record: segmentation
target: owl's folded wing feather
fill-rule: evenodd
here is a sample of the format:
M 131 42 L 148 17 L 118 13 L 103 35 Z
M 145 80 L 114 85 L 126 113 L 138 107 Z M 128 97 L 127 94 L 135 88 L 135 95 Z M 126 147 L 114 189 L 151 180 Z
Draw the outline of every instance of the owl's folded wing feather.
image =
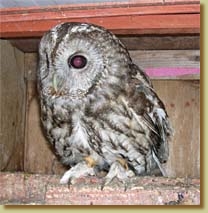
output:
M 153 88 L 151 83 L 147 75 L 134 64 L 134 70 L 136 70 L 129 83 L 129 92 L 128 103 L 131 108 L 137 116 L 138 115 L 143 122 L 143 123 L 150 131 L 149 137 L 151 141 L 153 151 L 155 155 L 158 159 L 160 163 L 166 162 L 169 154 L 168 139 L 172 132 L 172 130 L 169 123 L 169 119 L 165 109 L 164 105 L 157 95 Z

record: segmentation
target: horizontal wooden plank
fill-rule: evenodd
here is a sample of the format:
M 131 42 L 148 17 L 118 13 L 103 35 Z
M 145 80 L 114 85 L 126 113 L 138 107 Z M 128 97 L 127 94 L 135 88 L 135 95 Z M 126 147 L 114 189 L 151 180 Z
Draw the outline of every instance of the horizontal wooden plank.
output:
M 40 206 L 41 209 L 55 209 L 63 208 L 73 212 L 73 209 L 77 208 L 88 209 L 100 209 L 98 206 L 114 208 L 115 205 L 120 206 L 117 208 L 129 208 L 126 206 L 135 206 L 135 208 L 139 208 L 139 204 L 150 208 L 154 208 L 159 205 L 159 209 L 166 205 L 181 205 L 179 206 L 173 206 L 179 208 L 193 208 L 201 209 L 203 205 L 203 198 L 200 201 L 200 197 L 203 197 L 203 193 L 200 193 L 200 179 L 192 178 L 188 177 L 180 178 L 152 177 L 133 177 L 129 179 L 127 188 L 124 192 L 124 183 L 115 179 L 106 186 L 104 190 L 100 190 L 103 180 L 103 179 L 92 176 L 93 177 L 83 177 L 73 181 L 73 184 L 69 186 L 68 184 L 64 185 L 59 184 L 61 172 L 59 175 L 46 175 L 22 173 L 13 173 L 5 172 L 0 174 L 0 185 L 1 189 L 0 194 L 0 204 L 6 206 L 1 209 L 23 209 L 29 209 L 33 207 L 27 205 L 51 205 L 53 206 L 47 207 Z M 126 205 L 123 207 L 120 205 Z
M 173 76 L 178 76 L 191 75 L 198 74 L 200 73 L 200 69 L 198 68 L 192 68 L 176 67 L 162 67 L 156 68 L 152 67 L 154 68 L 149 68 L 145 69 L 145 70 L 148 75 L 157 77 L 166 76 L 168 73 L 168 76 L 172 77 Z
M 119 36 L 119 37 L 129 50 L 180 50 L 178 49 L 185 50 L 200 49 L 200 36 L 196 35 L 185 35 L 187 36 L 182 35 L 178 35 L 170 36 L 162 35 L 156 36 L 158 35 L 153 35 L 145 36 L 142 35 L 138 36 Z
M 105 1 L 100 0 L 96 1 L 96 0 L 87 1 L 71 0 L 64 5 L 64 3 L 59 1 L 56 3 L 55 3 L 51 1 L 50 4 L 40 5 L 40 4 L 24 6 L 23 5 L 10 7 L 4 7 L 12 11 L 17 11 L 20 9 L 25 9 L 26 7 L 35 10 L 40 8 L 52 8 L 57 6 L 61 8 L 68 7 L 70 6 L 72 8 L 84 8 L 111 7 L 120 7 L 138 5 L 160 5 L 164 3 L 163 0 L 119 0 Z M 193 0 L 194 1 L 191 0 L 191 3 L 195 3 L 195 1 Z M 189 2 L 185 3 L 187 4 L 188 3 L 189 5 Z M 187 1 L 189 0 L 185 0 Z
M 33 6 L 29 2 L 28 5 L 24 7 L 20 6 L 10 7 L 5 6 L 5 10 L 7 7 L 7 11 L 9 8 L 10 13 L 12 11 L 16 11 L 23 10 L 26 8 L 28 9 L 39 10 L 40 7 L 49 9 L 57 6 L 62 9 L 64 8 L 68 8 L 68 7 L 76 9 L 77 8 L 85 8 L 90 9 L 88 8 L 111 7 L 121 7 L 140 6 L 162 5 L 169 4 L 185 4 L 183 5 L 192 4 L 200 4 L 200 0 L 131 0 L 105 1 L 99 0 L 101 1 L 88 1 L 82 2 L 84 1 L 79 1 L 73 0 L 75 1 L 71 1 L 67 5 L 61 4 L 61 2 L 56 3 L 58 4 L 54 4 L 54 2 L 50 2 L 50 4 L 41 5 L 35 4 L 37 5 Z
M 155 5 L 174 4 L 179 4 L 177 3 L 183 4 L 187 4 L 200 3 L 200 0 L 117 0 L 119 1 L 111 0 L 70 0 L 70 6 L 74 8 L 81 7 L 109 7 L 113 7 L 117 6 L 117 7 L 133 5 Z M 21 1 L 23 0 L 18 1 L 10 0 L 6 0 L 8 1 L 3 1 L 1 5 L 2 8 L 9 8 L 13 10 L 14 11 L 18 9 L 16 8 L 35 7 L 53 7 L 54 5 L 58 5 L 59 7 L 63 7 L 63 4 L 66 3 L 66 0 L 53 1 L 47 0 L 41 1 L 43 0 L 38 0 L 38 3 L 36 0 L 30 1 Z
M 169 15 L 164 17 L 164 15 L 151 15 L 139 16 L 115 17 L 97 18 L 75 19 L 64 19 L 65 22 L 87 22 L 97 24 L 103 26 L 111 31 L 116 34 L 191 34 L 195 33 L 198 34 L 200 30 L 199 26 L 200 14 L 188 14 L 186 15 Z M 46 21 L 42 20 L 37 22 L 35 21 L 21 22 L 12 22 L 8 24 L 2 24 L 1 38 L 27 37 L 35 37 L 42 36 L 44 32 L 59 23 L 61 23 L 61 21 L 50 20 Z
M 1 26 L 0 33 L 2 38 L 23 37 L 33 37 L 42 36 L 43 33 L 55 25 L 62 22 L 88 22 L 100 25 L 118 34 L 173 34 L 180 33 L 184 34 L 189 33 L 200 33 L 200 4 L 189 4 L 184 7 L 184 5 L 167 5 L 163 6 L 159 5 L 155 6 L 140 6 L 113 8 L 80 9 L 73 10 L 69 7 L 64 9 L 59 7 L 46 8 L 42 9 L 27 9 L 15 11 L 3 10 L 0 11 Z
M 46 19 L 61 19 L 65 17 L 76 18 L 102 17 L 126 16 L 131 15 L 149 15 L 166 14 L 164 15 L 171 14 L 183 14 L 198 13 L 200 12 L 200 8 L 199 4 L 191 4 L 186 6 L 182 5 L 167 5 L 163 6 L 159 5 L 155 6 L 119 7 L 112 8 L 108 8 L 80 9 L 73 9 L 69 7 L 64 8 L 56 7 L 50 9 L 46 8 L 42 9 L 33 9 L 25 8 L 21 10 L 10 11 L 10 9 L 1 9 L 0 14 L 3 18 L 2 22 L 23 21 L 30 21 Z
M 136 51 L 130 51 L 130 54 L 135 64 L 136 64 L 146 72 L 147 72 L 149 76 L 153 79 L 176 79 L 189 80 L 200 79 L 200 50 L 150 50 L 142 51 L 138 50 Z
M 193 50 L 200 49 L 200 37 L 198 36 L 118 36 L 120 39 L 129 50 L 175 50 L 179 49 L 184 50 Z M 27 38 L 23 39 L 10 39 L 11 44 L 22 51 L 25 52 L 31 53 L 32 52 L 37 52 L 40 40 L 40 38 Z
M 20 38 L 18 39 L 11 39 L 9 40 L 11 44 L 23 52 L 31 53 L 33 52 L 37 52 L 38 50 L 40 39 L 41 38 L 26 38 L 22 39 Z
M 130 51 L 130 54 L 135 64 L 136 64 L 141 68 L 153 79 L 176 79 L 189 80 L 200 79 L 200 50 L 146 50 L 142 51 L 138 50 L 136 51 Z
M 171 76 L 165 75 L 167 76 L 158 76 L 160 77 L 154 76 L 149 77 L 153 80 L 187 80 L 185 81 L 194 80 L 200 80 L 200 73 L 196 74 L 187 74 L 183 75 Z
M 165 67 L 170 68 L 180 67 L 183 68 L 199 68 L 200 66 L 200 51 L 198 50 L 150 50 L 146 51 L 146 50 L 142 51 L 138 50 L 139 51 L 130 51 L 130 54 L 134 62 L 139 66 L 144 69 L 157 68 Z
M 164 0 L 164 3 L 170 3 L 175 4 L 179 3 L 183 4 L 194 3 L 198 3 L 201 1 L 197 0 Z

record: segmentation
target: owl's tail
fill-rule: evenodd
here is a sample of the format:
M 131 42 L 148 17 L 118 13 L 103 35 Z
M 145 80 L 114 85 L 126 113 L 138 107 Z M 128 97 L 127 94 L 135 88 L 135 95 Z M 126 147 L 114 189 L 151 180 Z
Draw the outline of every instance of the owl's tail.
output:
M 166 177 L 168 176 L 166 171 L 163 167 L 155 153 L 153 149 L 152 152 L 152 154 L 153 158 L 160 170 L 163 176 Z

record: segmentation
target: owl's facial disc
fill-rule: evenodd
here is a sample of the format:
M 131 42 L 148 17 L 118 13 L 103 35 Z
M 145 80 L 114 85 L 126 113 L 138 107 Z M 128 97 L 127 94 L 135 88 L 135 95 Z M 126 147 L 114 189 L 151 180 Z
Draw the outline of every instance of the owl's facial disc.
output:
M 76 69 L 80 69 L 84 68 L 87 64 L 87 60 L 85 56 L 81 55 L 71 55 L 73 56 L 69 57 L 68 62 L 69 66 L 70 66 Z

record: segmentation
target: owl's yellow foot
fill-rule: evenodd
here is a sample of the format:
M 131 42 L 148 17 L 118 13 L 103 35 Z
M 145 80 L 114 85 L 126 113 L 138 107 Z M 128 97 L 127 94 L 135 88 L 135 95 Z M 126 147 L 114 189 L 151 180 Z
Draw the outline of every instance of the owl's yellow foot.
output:
M 98 165 L 96 160 L 95 160 L 90 156 L 88 156 L 84 158 L 85 161 L 88 166 L 88 167 L 93 168 L 94 168 L 95 175 L 99 178 L 101 178 L 105 176 L 106 176 L 107 172 L 105 171 L 109 169 L 108 165 L 102 164 L 104 165 Z
M 117 160 L 125 169 L 126 170 L 130 169 L 128 168 L 128 164 L 126 160 L 123 158 L 117 158 Z
M 89 167 L 94 167 L 96 165 L 96 161 L 90 156 L 85 157 L 84 159 L 86 163 Z

